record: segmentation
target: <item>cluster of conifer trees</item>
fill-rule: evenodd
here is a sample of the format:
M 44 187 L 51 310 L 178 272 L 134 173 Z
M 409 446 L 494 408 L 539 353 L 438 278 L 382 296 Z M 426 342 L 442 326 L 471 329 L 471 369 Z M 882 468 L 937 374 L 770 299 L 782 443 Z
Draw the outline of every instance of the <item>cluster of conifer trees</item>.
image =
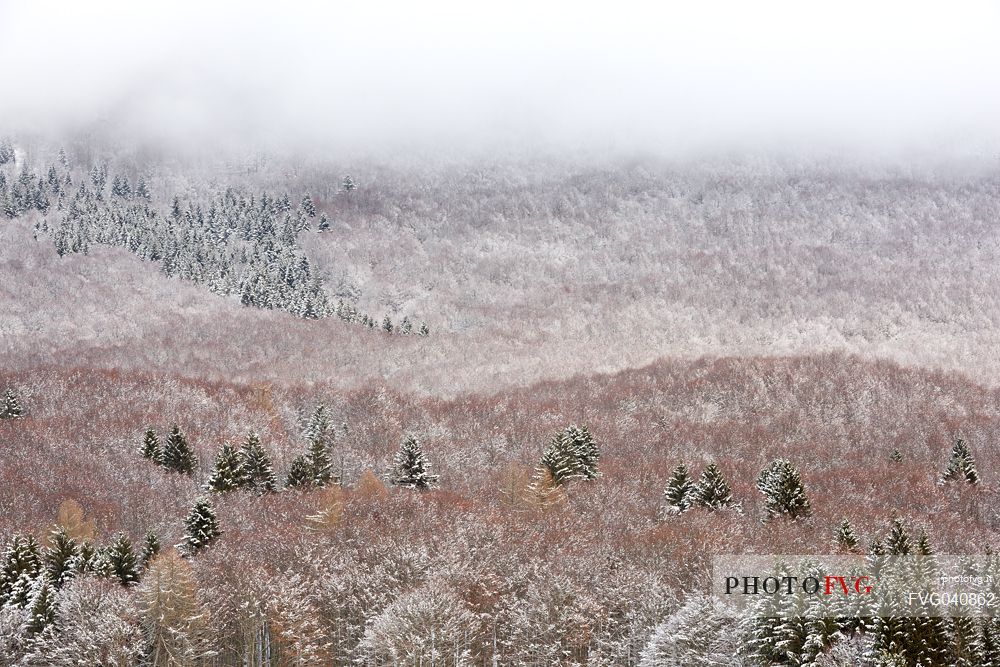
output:
M 61 150 L 59 164 L 49 165 L 44 175 L 35 175 L 24 166 L 9 182 L 6 173 L 0 170 L 0 210 L 11 219 L 34 210 L 40 214 L 34 233 L 50 235 L 58 254 L 87 253 L 93 244 L 121 247 L 144 259 L 159 262 L 164 273 L 202 285 L 219 294 L 238 296 L 243 305 L 286 311 L 307 319 L 334 317 L 388 333 L 429 335 L 427 323 L 415 325 L 407 315 L 396 325 L 387 314 L 381 321 L 342 300 L 332 303 L 319 272 L 299 245 L 298 234 L 312 228 L 318 210 L 309 193 L 304 194 L 296 207 L 288 195 L 250 194 L 231 188 L 204 201 L 192 201 L 184 205 L 175 195 L 163 211 L 145 178 L 139 176 L 133 183 L 126 174 L 114 174 L 108 187 L 108 164 L 98 163 L 85 172 L 72 169 L 68 157 Z M 323 213 L 316 228 L 320 233 L 329 229 L 329 222 Z M 346 179 L 343 191 L 347 195 L 357 186 Z
M 820 664 L 845 646 L 856 647 L 854 655 L 871 665 L 993 665 L 1000 656 L 1000 628 L 994 619 L 954 618 L 904 615 L 886 606 L 846 607 L 832 614 L 828 603 L 815 597 L 763 599 L 738 623 L 731 622 L 712 602 L 693 596 L 652 634 L 640 664 L 646 667 L 679 664 L 709 664 L 722 654 L 752 664 Z M 0 570 L 0 611 L 18 617 L 17 634 L 24 655 L 32 656 L 32 647 L 58 641 L 60 592 L 73 578 L 91 575 L 129 588 L 141 584 L 155 568 L 161 542 L 149 531 L 138 551 L 129 536 L 121 532 L 102 546 L 59 526 L 51 531 L 42 546 L 32 535 L 13 535 L 4 552 Z M 571 425 L 554 434 L 542 454 L 530 488 L 550 499 L 575 483 L 587 483 L 599 479 L 600 448 L 588 428 Z M 203 487 L 210 495 L 242 491 L 257 496 L 279 492 L 278 478 L 259 436 L 250 431 L 238 447 L 223 443 Z M 307 449 L 293 460 L 283 485 L 287 489 L 339 488 L 341 477 L 333 473 L 330 449 L 336 433 L 325 405 L 317 406 L 301 432 Z M 683 463 L 673 470 L 664 493 L 668 515 L 680 515 L 693 508 L 742 511 L 719 465 L 709 462 L 696 480 Z M 799 472 L 789 460 L 780 457 L 764 467 L 755 483 L 764 498 L 762 522 L 769 523 L 783 517 L 793 521 L 810 516 L 812 509 Z M 921 528 L 914 539 L 902 519 L 894 519 L 885 536 L 871 535 L 865 553 L 872 564 L 886 557 L 916 555 L 926 557 L 924 569 L 903 574 L 915 583 L 934 575 L 933 549 L 927 532 Z M 174 424 L 162 441 L 153 428 L 145 430 L 139 448 L 142 457 L 177 474 L 194 475 L 199 462 L 185 434 Z M 387 479 L 397 487 L 421 490 L 433 489 L 439 482 L 417 437 L 406 436 L 394 458 Z M 210 499 L 199 497 L 184 520 L 184 536 L 176 551 L 186 558 L 194 557 L 224 534 Z M 941 484 L 978 484 L 980 480 L 973 453 L 964 439 L 957 440 L 939 478 Z M 861 539 L 846 518 L 835 531 L 834 546 L 843 553 L 862 553 Z M 24 411 L 12 390 L 7 390 L 3 408 L 8 417 L 23 417 Z M 146 657 L 163 648 L 152 629 L 146 641 Z M 981 574 L 1000 573 L 1000 563 L 993 559 Z M 682 641 L 684 637 L 697 638 L 706 627 L 715 633 L 697 641 Z M 309 520 L 318 526 L 325 521 L 322 512 Z M 161 567 L 182 567 L 172 561 Z M 164 590 L 151 584 L 159 597 Z

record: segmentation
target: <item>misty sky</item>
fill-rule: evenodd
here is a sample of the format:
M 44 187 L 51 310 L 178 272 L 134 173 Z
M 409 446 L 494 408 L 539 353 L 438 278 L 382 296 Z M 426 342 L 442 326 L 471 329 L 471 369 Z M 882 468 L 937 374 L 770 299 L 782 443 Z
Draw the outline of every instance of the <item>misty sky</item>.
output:
M 1000 145 L 1000 2 L 523 2 L 482 3 L 436 0 L 417 2 L 66 2 L 0 0 L 0 58 L 4 64 L 4 85 L 0 100 L 0 131 L 84 127 L 99 120 L 143 137 L 197 143 L 212 139 L 343 146 L 481 147 L 500 144 L 652 150 L 670 152 L 812 145 L 880 150 L 964 146 L 993 150 Z

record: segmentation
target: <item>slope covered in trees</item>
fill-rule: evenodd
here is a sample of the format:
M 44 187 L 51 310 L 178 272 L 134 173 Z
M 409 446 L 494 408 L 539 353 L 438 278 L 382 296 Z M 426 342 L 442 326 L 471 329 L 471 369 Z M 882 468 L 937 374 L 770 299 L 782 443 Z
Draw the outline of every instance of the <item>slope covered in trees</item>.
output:
M 0 225 L 0 301 L 9 313 L 3 345 L 17 365 L 55 356 L 84 357 L 105 367 L 154 368 L 209 377 L 344 379 L 358 384 L 375 375 L 416 391 L 449 394 L 627 368 L 670 356 L 812 353 L 836 349 L 918 365 L 962 370 L 988 383 L 995 377 L 1000 311 L 1000 275 L 993 269 L 1000 241 L 995 221 L 1000 193 L 995 165 L 984 163 L 923 168 L 770 160 L 685 163 L 512 160 L 488 164 L 331 164 L 322 160 L 185 167 L 123 154 L 108 162 L 104 200 L 95 203 L 90 164 L 106 164 L 99 156 L 71 150 L 72 187 L 60 199 L 50 193 L 47 214 L 31 208 Z M 428 320 L 430 338 L 368 335 L 328 320 L 298 322 L 281 314 L 321 310 L 340 303 L 379 331 L 387 316 L 394 331 Z M 89 243 L 89 256 L 55 254 L 52 234 L 76 235 L 82 225 L 111 244 Z M 32 189 L 54 163 L 57 175 L 64 173 L 53 148 L 28 148 Z M 148 184 L 156 218 L 146 219 L 146 200 L 134 194 L 140 177 Z M 110 194 L 116 174 L 130 179 L 132 199 Z M 67 221 L 82 180 L 89 184 L 78 218 Z M 236 307 L 243 297 L 283 309 L 276 313 Z M 22 185 L 14 163 L 3 166 L 9 192 Z M 123 235 L 121 225 L 139 210 L 138 230 Z M 179 261 L 169 260 L 172 244 L 186 244 Z M 343 189 L 342 173 L 354 175 L 355 189 Z M 49 233 L 31 231 L 44 216 Z M 318 216 L 327 215 L 328 229 L 319 232 Z M 184 322 L 166 336 L 171 317 Z M 45 301 L 46 313 L 26 305 Z M 131 255 L 160 259 L 136 263 Z
M 115 623 L 86 632 L 111 633 L 127 652 L 143 642 L 144 606 L 157 585 L 186 596 L 177 605 L 205 604 L 214 610 L 195 626 L 178 617 L 192 651 L 216 651 L 227 665 L 265 645 L 276 657 L 315 653 L 332 664 L 427 655 L 421 639 L 434 629 L 453 653 L 485 664 L 557 664 L 561 661 L 637 665 L 669 650 L 677 624 L 689 623 L 695 601 L 685 599 L 691 580 L 702 581 L 701 563 L 712 554 L 783 550 L 819 554 L 835 549 L 835 530 L 848 518 L 859 543 L 899 541 L 891 517 L 898 516 L 913 542 L 923 526 L 937 551 L 972 553 L 997 544 L 989 508 L 995 504 L 996 437 L 1000 431 L 1000 395 L 955 375 L 915 371 L 838 355 L 817 357 L 660 363 L 640 369 L 449 400 L 413 398 L 382 386 L 345 391 L 337 387 L 209 382 L 162 375 L 48 368 L 0 378 L 19 389 L 26 417 L 0 421 L 5 484 L 0 485 L 0 538 L 5 544 L 21 533 L 46 542 L 48 528 L 60 521 L 102 553 L 124 534 L 136 545 L 150 529 L 162 544 L 196 552 L 183 562 L 167 560 L 126 594 L 102 589 L 100 569 L 77 576 L 64 595 L 71 610 L 78 595 L 108 595 Z M 202 500 L 220 442 L 245 443 L 251 429 L 281 479 L 315 434 L 317 403 L 324 404 L 324 438 L 344 487 L 334 495 L 312 486 L 265 493 L 227 492 Z M 568 483 L 556 500 L 538 504 L 532 494 L 532 478 L 552 442 L 583 431 L 566 425 L 583 422 L 599 451 L 599 476 Z M 663 513 L 664 493 L 678 463 L 687 461 L 696 481 L 711 460 L 723 474 L 738 510 L 693 505 L 682 513 Z M 149 423 L 167 432 L 174 419 L 196 456 L 197 468 L 190 476 L 155 465 L 141 454 Z M 423 491 L 391 486 L 401 444 L 413 433 L 433 467 L 438 489 Z M 757 487 L 780 489 L 777 462 L 791 460 L 812 511 L 790 520 L 774 509 L 784 507 Z M 961 433 L 981 483 L 939 482 L 952 457 L 955 433 Z M 77 501 L 83 512 L 58 517 L 61 504 Z M 80 633 L 88 620 L 71 616 L 64 623 Z M 67 645 L 86 645 L 74 635 Z

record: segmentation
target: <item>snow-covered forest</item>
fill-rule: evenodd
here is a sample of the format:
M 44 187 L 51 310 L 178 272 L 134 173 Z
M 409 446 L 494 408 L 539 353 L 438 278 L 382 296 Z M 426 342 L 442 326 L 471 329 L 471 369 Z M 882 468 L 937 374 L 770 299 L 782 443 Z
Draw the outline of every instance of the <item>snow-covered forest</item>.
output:
M 397 665 L 993 664 L 998 647 L 993 621 L 889 623 L 876 612 L 831 624 L 727 617 L 704 596 L 712 555 L 726 553 L 909 553 L 918 546 L 941 553 L 979 553 L 996 548 L 995 440 L 1000 434 L 1000 394 L 991 386 L 996 234 L 1000 179 L 990 168 L 911 173 L 849 164 L 632 162 L 571 167 L 557 161 L 399 166 L 276 163 L 221 180 L 204 165 L 188 171 L 112 153 L 93 160 L 70 148 L 14 140 L 0 150 L 3 334 L 0 507 L 2 664 Z
M 1000 667 L 1000 4 L 994 2 L 715 0 L 694 3 L 424 0 L 420 2 L 0 0 L 0 667 Z

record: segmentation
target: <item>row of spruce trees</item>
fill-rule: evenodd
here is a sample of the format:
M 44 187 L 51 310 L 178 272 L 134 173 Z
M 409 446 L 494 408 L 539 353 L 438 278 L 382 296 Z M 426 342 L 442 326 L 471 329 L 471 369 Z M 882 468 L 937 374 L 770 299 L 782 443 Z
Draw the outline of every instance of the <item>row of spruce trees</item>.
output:
M 741 506 L 735 500 L 730 486 L 718 465 L 710 461 L 696 482 L 692 477 L 687 466 L 682 463 L 673 469 L 664 493 L 666 515 L 678 515 L 696 506 L 712 511 L 729 508 L 741 512 Z M 756 486 L 764 497 L 764 522 L 783 516 L 794 520 L 812 515 L 812 508 L 799 472 L 789 460 L 784 458 L 775 460 L 762 470 L 757 479 Z M 979 474 L 971 451 L 964 439 L 958 439 L 939 478 L 939 484 L 958 481 L 973 485 L 979 484 Z

